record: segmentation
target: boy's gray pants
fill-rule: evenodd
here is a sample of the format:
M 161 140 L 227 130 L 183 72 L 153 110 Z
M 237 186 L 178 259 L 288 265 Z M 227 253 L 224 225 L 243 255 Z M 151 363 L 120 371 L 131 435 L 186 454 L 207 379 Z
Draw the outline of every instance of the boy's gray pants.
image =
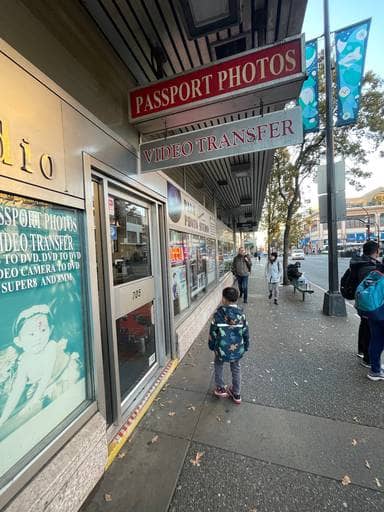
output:
M 237 361 L 230 362 L 230 368 L 232 375 L 232 389 L 234 394 L 239 395 L 241 394 L 241 371 L 240 360 L 235 360 Z M 216 387 L 222 388 L 225 387 L 223 378 L 224 362 L 219 360 L 216 355 L 214 363 L 215 375 L 215 383 Z

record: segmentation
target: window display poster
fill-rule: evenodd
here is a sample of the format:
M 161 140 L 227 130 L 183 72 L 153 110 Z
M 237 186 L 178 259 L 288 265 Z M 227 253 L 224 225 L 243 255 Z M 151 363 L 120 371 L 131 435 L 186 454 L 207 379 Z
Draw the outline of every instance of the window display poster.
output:
M 172 267 L 171 271 L 172 273 L 172 291 L 174 310 L 175 316 L 188 307 L 188 297 L 187 278 L 186 265 L 181 265 L 183 266 Z
M 0 335 L 0 476 L 7 481 L 11 472 L 5 475 L 13 466 L 52 431 L 86 399 L 85 368 L 85 339 L 82 279 L 83 259 L 81 240 L 81 212 L 71 209 L 0 193 L 0 304 L 1 312 Z

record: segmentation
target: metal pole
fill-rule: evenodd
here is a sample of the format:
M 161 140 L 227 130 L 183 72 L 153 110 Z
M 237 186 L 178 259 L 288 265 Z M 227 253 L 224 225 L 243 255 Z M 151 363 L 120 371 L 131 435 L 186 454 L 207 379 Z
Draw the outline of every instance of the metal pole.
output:
M 326 142 L 327 146 L 326 150 L 327 164 L 327 214 L 328 236 L 328 267 L 329 289 L 324 296 L 323 309 L 323 313 L 329 316 L 346 316 L 346 308 L 344 299 L 339 291 L 338 265 L 337 256 L 337 228 L 336 205 L 335 178 L 334 155 L 333 126 L 333 108 L 332 85 L 331 52 L 330 42 L 329 13 L 328 0 L 324 0 L 324 27 L 325 49 L 325 72 L 326 94 Z

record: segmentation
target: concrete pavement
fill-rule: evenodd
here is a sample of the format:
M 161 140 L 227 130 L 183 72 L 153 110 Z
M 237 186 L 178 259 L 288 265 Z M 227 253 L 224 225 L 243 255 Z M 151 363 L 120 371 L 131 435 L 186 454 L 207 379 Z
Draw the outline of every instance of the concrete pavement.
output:
M 319 289 L 303 303 L 299 295 L 293 295 L 292 287 L 281 288 L 280 306 L 268 302 L 263 276 L 263 267 L 255 263 L 250 286 L 249 303 L 246 307 L 253 343 L 243 360 L 243 403 L 238 407 L 228 400 L 217 400 L 211 396 L 212 355 L 207 348 L 207 325 L 131 439 L 124 448 L 83 508 L 81 512 L 190 512 L 242 511 L 253 512 L 384 511 L 384 421 L 383 406 L 384 382 L 372 383 L 366 377 L 367 370 L 359 366 L 355 356 L 358 319 L 352 314 L 346 319 L 324 317 L 321 312 L 323 296 Z M 347 475 L 352 483 L 344 487 L 340 482 Z

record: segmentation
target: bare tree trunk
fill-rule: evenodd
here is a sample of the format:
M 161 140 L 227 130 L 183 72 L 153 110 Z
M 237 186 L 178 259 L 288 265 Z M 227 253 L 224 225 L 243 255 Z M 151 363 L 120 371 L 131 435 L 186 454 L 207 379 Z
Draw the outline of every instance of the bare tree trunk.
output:
M 283 284 L 288 286 L 289 282 L 287 273 L 288 259 L 289 247 L 289 243 L 291 227 L 291 223 L 293 215 L 294 207 L 294 203 L 291 202 L 288 207 L 287 215 L 286 220 L 283 239 Z

